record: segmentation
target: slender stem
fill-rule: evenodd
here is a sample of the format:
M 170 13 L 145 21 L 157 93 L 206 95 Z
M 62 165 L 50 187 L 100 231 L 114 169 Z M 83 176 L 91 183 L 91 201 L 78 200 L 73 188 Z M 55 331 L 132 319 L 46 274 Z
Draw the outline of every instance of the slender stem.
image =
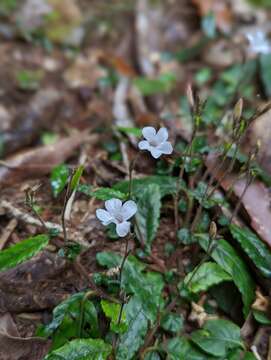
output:
M 129 171 L 129 186 L 128 195 L 128 199 L 130 199 L 132 195 L 132 192 L 133 188 L 132 190 L 133 175 L 133 171 L 135 168 L 136 162 L 138 161 L 140 154 L 140 152 L 138 152 L 134 159 L 130 162 Z
M 231 216 L 229 223 L 231 224 L 233 220 L 236 216 L 238 213 L 242 202 L 246 192 L 248 188 L 251 184 L 254 178 L 254 176 L 251 176 L 247 178 L 246 184 L 244 188 L 236 206 Z
M 198 271 L 201 265 L 208 259 L 211 254 L 211 252 L 213 241 L 215 239 L 210 238 L 209 240 L 208 247 L 206 251 L 206 254 L 199 263 L 194 269 L 190 278 L 188 281 L 185 285 L 188 288 L 193 279 L 195 275 Z
M 195 232 L 194 231 L 197 225 L 203 209 L 203 204 L 204 202 L 207 198 L 209 189 L 217 175 L 220 170 L 224 165 L 226 158 L 227 160 L 227 155 L 234 143 L 234 141 L 232 141 L 229 146 L 225 151 L 224 149 L 222 161 L 219 164 L 219 166 L 216 162 L 209 171 L 208 168 L 207 168 L 205 173 L 201 181 L 205 181 L 209 173 L 211 173 L 211 176 L 208 182 L 204 193 L 202 197 L 202 201 L 197 209 L 195 217 L 191 225 L 191 232 Z
M 78 325 L 78 337 L 81 338 L 82 334 L 84 318 L 84 306 L 86 302 L 90 297 L 98 295 L 97 294 L 97 292 L 92 290 L 86 292 L 81 302 L 80 307 L 80 313 Z
M 176 235 L 179 228 L 179 217 L 178 206 L 180 191 L 180 184 L 183 178 L 184 174 L 186 157 L 190 157 L 190 163 L 191 165 L 191 161 L 193 154 L 192 155 L 193 149 L 193 143 L 196 135 L 197 129 L 197 128 L 194 124 L 194 126 L 190 142 L 188 146 L 185 150 L 183 154 L 184 160 L 181 167 L 180 171 L 179 176 L 176 182 L 176 193 L 173 200 L 174 204 L 174 219 Z
M 67 205 L 70 197 L 72 193 L 71 188 L 71 184 L 74 172 L 73 170 L 70 177 L 65 195 L 64 202 L 61 215 L 61 220 L 63 232 L 64 242 L 65 246 L 67 244 L 68 240 L 66 227 L 66 223 L 65 214 Z
M 125 303 L 124 295 L 122 289 L 122 279 L 125 263 L 128 257 L 130 252 L 129 249 L 129 235 L 127 235 L 125 241 L 125 252 L 120 266 L 119 275 L 119 281 L 120 287 L 119 296 L 121 299 L 121 304 L 119 314 L 118 313 L 117 327 L 120 325 L 123 312 Z M 116 333 L 113 340 L 113 351 L 115 354 L 115 350 L 117 345 L 118 337 Z

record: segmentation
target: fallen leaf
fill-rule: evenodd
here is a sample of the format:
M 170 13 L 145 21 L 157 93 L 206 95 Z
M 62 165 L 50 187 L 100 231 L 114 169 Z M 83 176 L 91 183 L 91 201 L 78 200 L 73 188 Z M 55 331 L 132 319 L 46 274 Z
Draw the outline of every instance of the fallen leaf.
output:
M 65 259 L 48 252 L 43 251 L 32 259 L 21 264 L 12 269 L 6 271 L 0 272 L 0 313 L 11 312 L 19 313 L 32 311 L 33 312 L 46 309 L 51 309 L 66 298 L 72 291 L 72 286 L 67 284 L 77 284 L 80 288 L 80 278 L 71 272 L 71 266 Z
M 11 129 L 1 132 L 1 139 L 3 150 L 3 155 L 1 152 L 0 156 L 10 154 L 19 149 L 31 143 L 38 135 L 42 128 L 51 121 L 51 117 L 54 113 L 55 104 L 61 99 L 61 93 L 52 88 L 47 88 L 39 91 L 33 96 L 28 104 L 22 108 L 18 109 L 18 116 L 13 120 Z M 1 110 L 0 113 L 0 121 L 2 121 L 1 116 Z
M 43 359 L 47 353 L 49 349 L 51 342 L 43 338 L 35 337 L 21 338 L 17 329 L 16 325 L 13 320 L 9 313 L 5 313 L 0 316 L 0 356 L 1 360 L 20 360 L 24 359 L 39 360 Z
M 77 57 L 71 66 L 64 72 L 63 76 L 65 81 L 70 88 L 88 87 L 93 88 L 97 86 L 98 80 L 105 76 L 105 71 L 97 66 L 97 54 L 92 52 L 85 55 L 81 55 Z
M 0 187 L 4 185 L 17 183 L 23 180 L 31 178 L 39 177 L 42 175 L 48 174 L 55 166 L 65 161 L 73 152 L 77 148 L 86 140 L 90 142 L 95 140 L 97 136 L 90 136 L 85 132 L 79 135 L 77 134 L 60 140 L 54 144 L 39 147 L 21 152 L 5 160 L 0 167 Z
M 136 76 L 136 73 L 133 67 L 125 61 L 122 57 L 118 56 L 115 56 L 111 54 L 109 58 L 109 60 L 110 64 L 114 67 L 116 71 L 118 71 L 121 75 L 129 77 L 133 77 Z
M 245 145 L 249 153 L 249 149 L 257 144 L 257 142 L 260 142 L 260 147 L 258 157 L 259 155 L 259 161 L 262 167 L 271 175 L 271 110 L 269 109 L 258 117 L 252 124 L 249 133 L 247 140 Z
M 262 239 L 271 247 L 271 234 L 270 230 L 271 218 L 270 201 L 270 197 L 269 192 L 267 188 L 264 184 L 257 180 L 248 187 L 242 199 L 242 204 L 250 218 L 251 226 Z M 242 179 L 235 181 L 236 179 L 234 175 L 230 175 L 223 180 L 221 184 L 225 190 L 229 190 L 234 181 L 233 190 L 235 195 L 240 198 L 246 186 L 246 179 Z
M 222 169 L 216 173 L 216 177 L 225 191 L 233 190 L 233 193 L 238 200 L 242 197 L 241 203 L 250 219 L 250 225 L 264 242 L 266 242 L 269 247 L 271 247 L 271 234 L 270 229 L 271 219 L 270 196 L 269 190 L 263 183 L 258 180 L 254 180 L 247 188 L 246 192 L 242 195 L 247 184 L 246 178 L 238 179 L 238 175 L 232 173 L 228 175 L 223 176 L 225 169 Z M 214 162 L 215 160 L 213 156 L 209 156 L 206 161 L 206 164 L 209 169 L 214 169 Z

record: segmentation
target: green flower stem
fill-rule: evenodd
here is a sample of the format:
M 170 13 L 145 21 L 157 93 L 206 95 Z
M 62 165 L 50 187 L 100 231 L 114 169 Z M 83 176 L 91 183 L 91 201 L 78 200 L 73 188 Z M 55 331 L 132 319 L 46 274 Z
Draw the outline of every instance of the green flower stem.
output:
M 210 237 L 207 250 L 206 249 L 206 254 L 199 263 L 194 269 L 190 278 L 186 284 L 185 285 L 187 288 L 188 289 L 190 284 L 192 281 L 194 277 L 203 263 L 208 260 L 208 259 L 211 255 L 212 254 L 213 246 L 215 238 L 212 238 Z
M 78 336 L 80 339 L 82 335 L 82 331 L 84 323 L 84 306 L 86 302 L 89 298 L 97 296 L 99 294 L 94 290 L 90 290 L 86 292 L 81 302 L 80 307 L 80 314 L 78 326 Z

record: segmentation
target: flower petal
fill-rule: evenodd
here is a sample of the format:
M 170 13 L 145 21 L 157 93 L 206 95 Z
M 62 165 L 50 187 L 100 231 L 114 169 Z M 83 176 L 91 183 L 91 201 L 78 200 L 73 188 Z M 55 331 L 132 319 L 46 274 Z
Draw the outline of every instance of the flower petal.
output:
M 168 131 L 165 127 L 161 127 L 163 128 L 160 128 L 156 135 L 156 139 L 158 144 L 165 142 L 168 138 Z
M 158 150 L 162 153 L 167 155 L 172 153 L 173 152 L 173 148 L 170 142 L 166 141 L 164 142 L 157 147 L 157 151 Z
M 96 215 L 98 219 L 102 222 L 102 224 L 106 226 L 110 224 L 114 220 L 113 218 L 109 212 L 103 209 L 97 209 L 96 211 Z
M 142 129 L 142 133 L 145 139 L 149 140 L 147 141 L 152 141 L 156 135 L 156 131 L 154 127 L 145 127 Z
M 119 224 L 117 224 L 116 229 L 117 234 L 121 237 L 122 237 L 126 236 L 129 232 L 130 231 L 130 227 L 131 223 L 127 221 L 125 221 Z
M 141 141 L 138 143 L 138 145 L 139 149 L 142 150 L 149 150 L 150 148 L 149 142 L 145 140 Z
M 162 152 L 157 148 L 159 147 L 150 147 L 150 151 L 152 156 L 156 159 L 160 157 L 162 154 Z
M 137 206 L 135 202 L 131 200 L 129 200 L 124 203 L 121 210 L 122 218 L 125 220 L 127 220 L 133 216 L 134 216 L 137 211 Z
M 122 204 L 121 200 L 114 198 L 106 201 L 105 202 L 105 207 L 108 212 L 114 217 L 119 214 L 121 210 Z

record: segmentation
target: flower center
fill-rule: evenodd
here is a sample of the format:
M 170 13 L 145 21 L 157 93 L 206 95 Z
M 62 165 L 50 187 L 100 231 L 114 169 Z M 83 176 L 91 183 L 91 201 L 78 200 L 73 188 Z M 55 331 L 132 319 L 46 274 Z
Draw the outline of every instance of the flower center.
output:
M 118 223 L 122 223 L 123 222 L 123 218 L 121 214 L 117 214 L 116 216 L 115 214 L 115 218 Z
M 154 147 L 158 146 L 159 144 L 156 139 L 152 139 L 154 140 L 149 141 L 149 144 Z

